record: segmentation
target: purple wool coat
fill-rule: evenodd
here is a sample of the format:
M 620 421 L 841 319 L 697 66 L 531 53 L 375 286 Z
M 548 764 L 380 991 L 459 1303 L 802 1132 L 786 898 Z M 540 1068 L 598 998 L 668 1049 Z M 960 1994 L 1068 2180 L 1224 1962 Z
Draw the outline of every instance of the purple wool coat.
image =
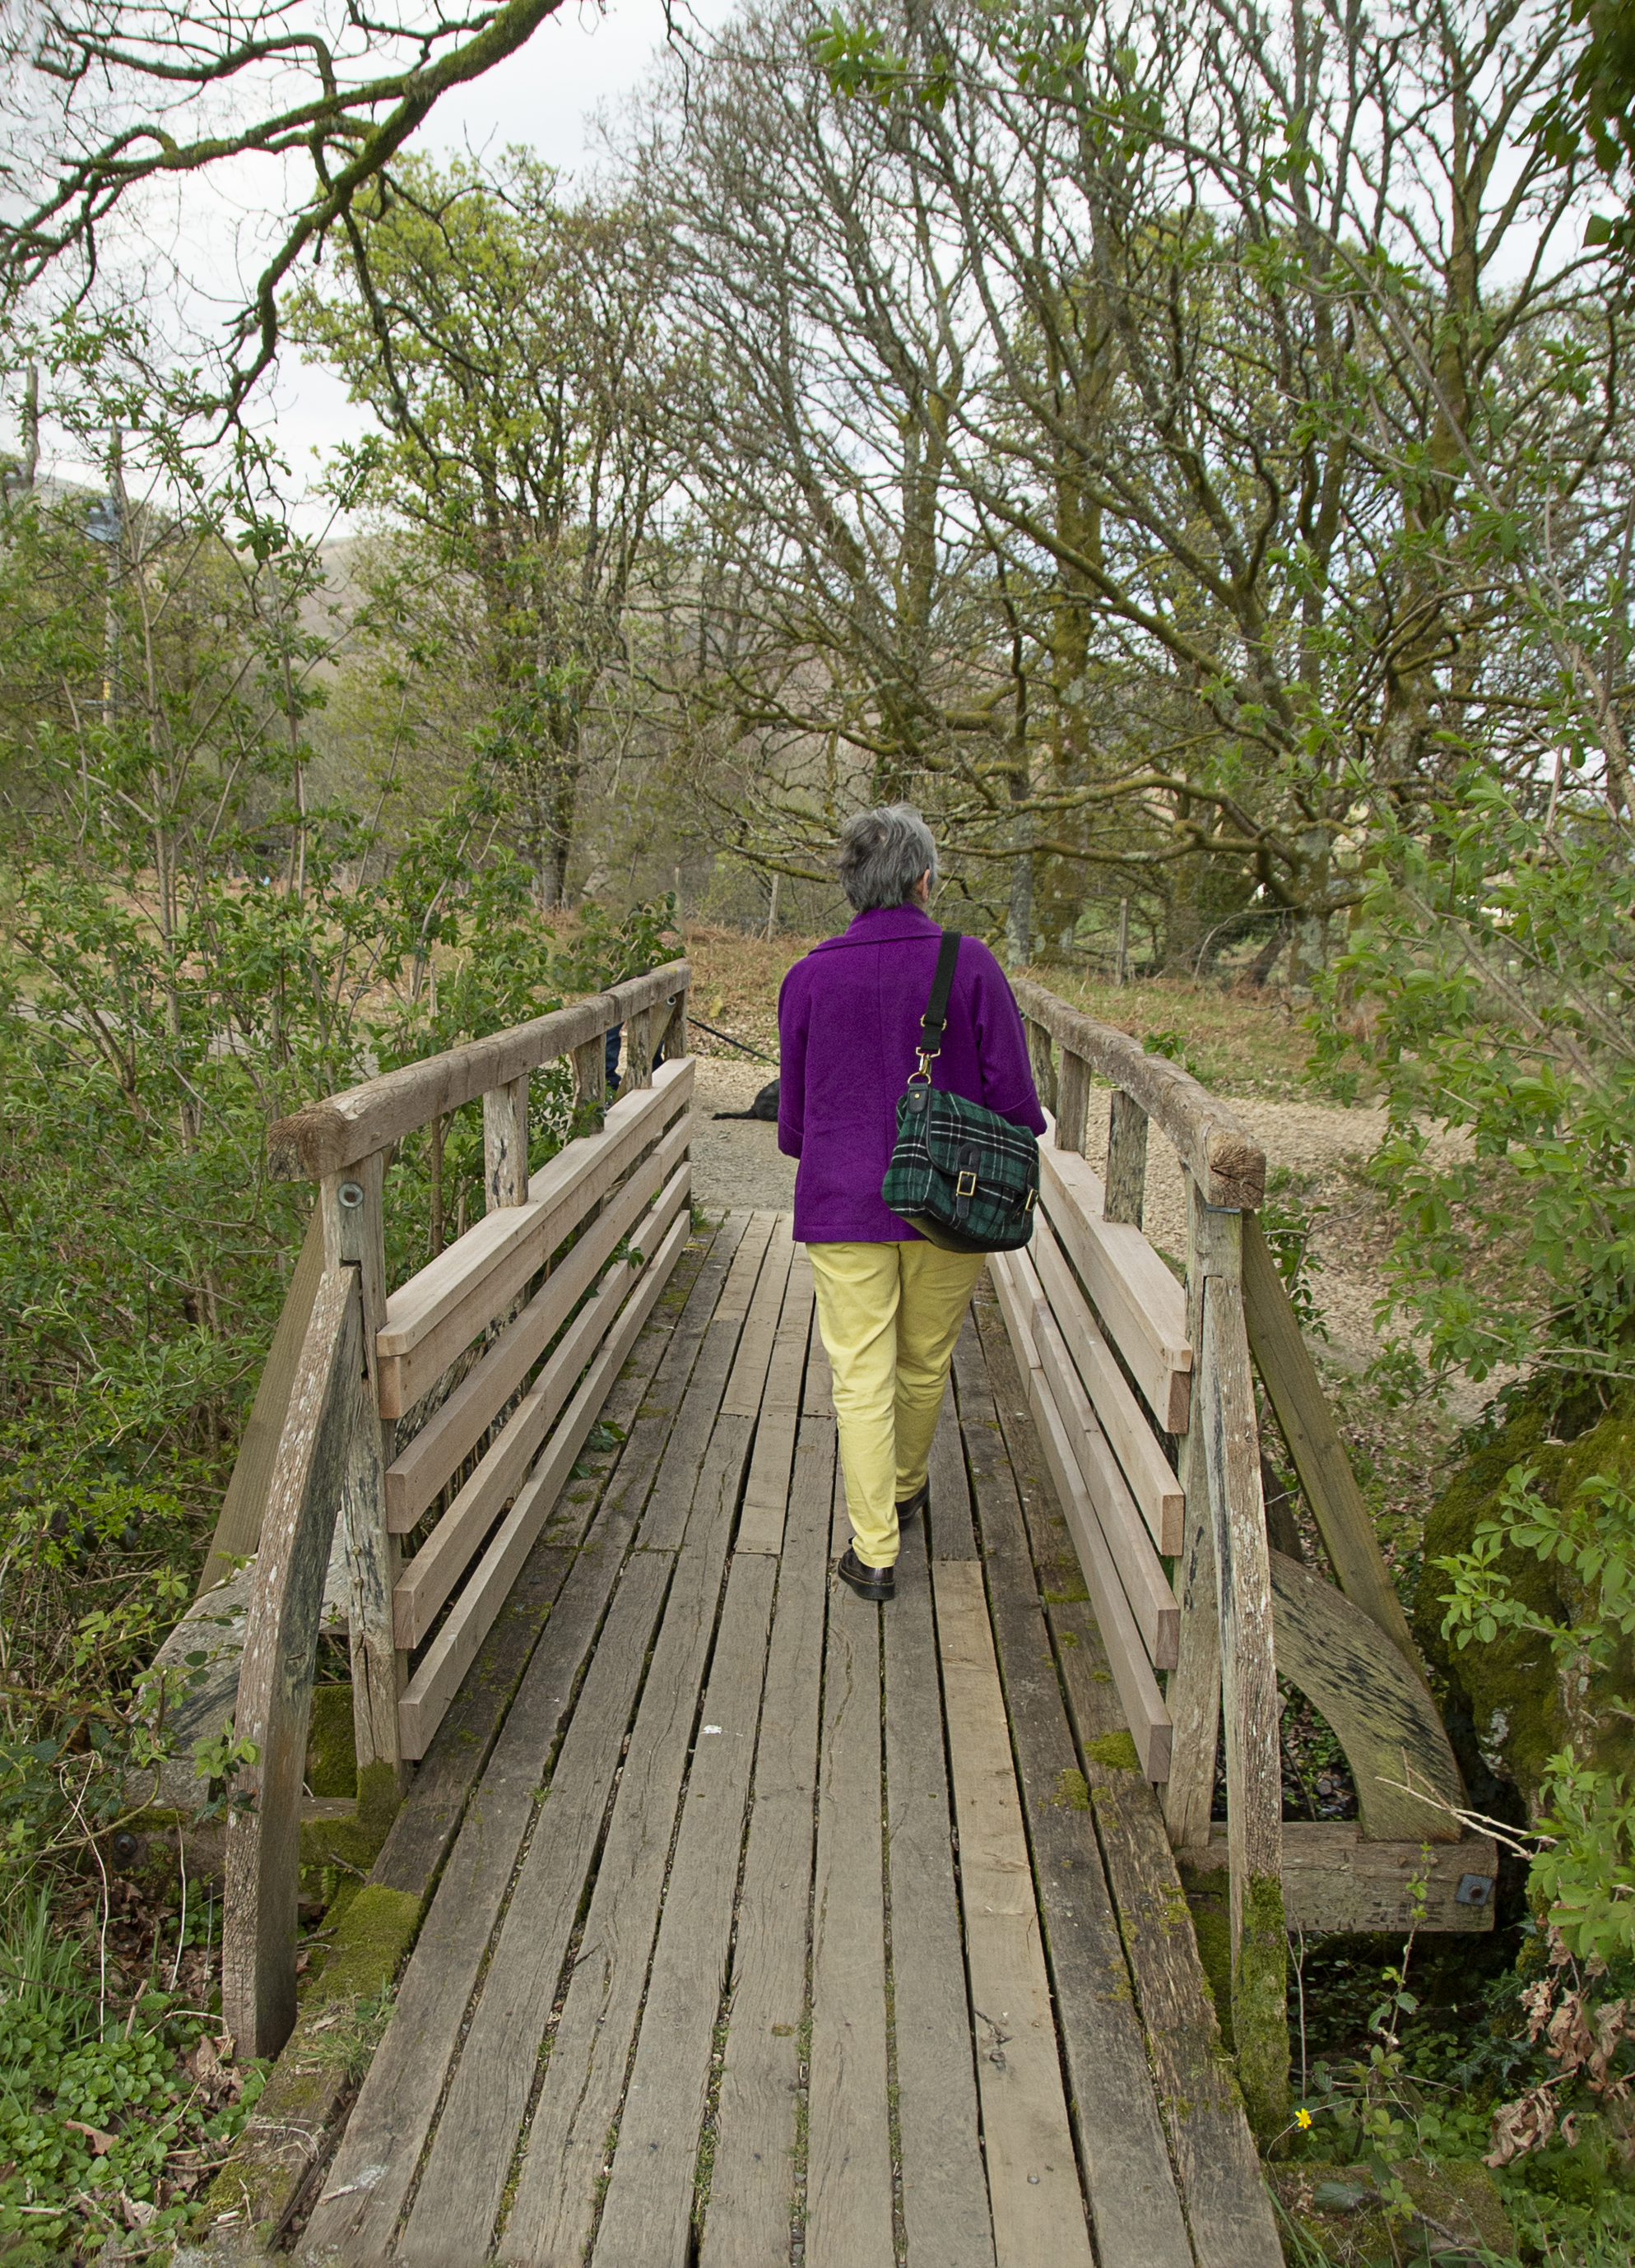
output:
M 927 913 L 912 903 L 858 914 L 843 934 L 821 943 L 787 972 L 779 998 L 780 1070 L 779 1148 L 799 1160 L 793 1236 L 800 1242 L 917 1241 L 918 1233 L 884 1205 L 880 1191 L 895 1140 L 895 1107 L 915 1065 L 922 1018 L 929 999 L 942 932 Z M 933 1066 L 933 1083 L 1042 1134 L 1045 1125 L 1031 1075 L 1022 1021 L 1003 971 L 985 943 L 970 936 L 961 938 L 940 1056 Z

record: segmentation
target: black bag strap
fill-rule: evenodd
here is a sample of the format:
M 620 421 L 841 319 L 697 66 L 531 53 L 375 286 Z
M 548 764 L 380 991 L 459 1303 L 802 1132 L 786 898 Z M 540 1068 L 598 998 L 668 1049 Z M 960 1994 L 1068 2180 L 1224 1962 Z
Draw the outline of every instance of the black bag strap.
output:
M 947 929 L 943 930 L 930 998 L 921 1020 L 923 1036 L 918 1050 L 918 1066 L 910 1079 L 931 1079 L 930 1064 L 939 1054 L 961 933 Z

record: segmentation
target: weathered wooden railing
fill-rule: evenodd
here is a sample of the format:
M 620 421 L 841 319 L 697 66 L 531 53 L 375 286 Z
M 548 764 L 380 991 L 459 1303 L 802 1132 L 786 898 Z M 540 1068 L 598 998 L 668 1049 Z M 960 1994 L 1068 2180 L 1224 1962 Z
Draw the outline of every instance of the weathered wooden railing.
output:
M 687 963 L 679 961 L 591 999 L 315 1102 L 270 1129 L 268 1154 L 274 1175 L 316 1182 L 318 1203 L 211 1556 L 256 1554 L 239 1683 L 235 1735 L 256 1752 L 239 1777 L 227 1837 L 223 2012 L 243 2054 L 276 2053 L 294 2022 L 299 1816 L 320 1609 L 339 1518 L 345 1548 L 357 1766 L 401 1776 L 426 1747 L 547 1518 L 689 1232 L 692 1064 L 686 1053 Z M 387 1293 L 385 1211 L 388 1154 L 403 1136 L 482 1097 L 486 1212 L 406 1283 Z M 566 1056 L 572 1063 L 576 1117 L 594 1126 L 529 1174 L 529 1074 Z M 618 1102 L 605 1108 L 605 1033 L 624 1024 L 627 1068 Z M 422 1538 L 405 1560 L 402 1538 Z
M 1275 2117 L 1286 2086 L 1285 1929 L 1367 1929 L 1406 1924 L 1414 1903 L 1410 1881 L 1428 1875 L 1426 1927 L 1490 1927 L 1494 1847 L 1403 1787 L 1411 1778 L 1449 1803 L 1462 1800 L 1459 1772 L 1318 1378 L 1259 1223 L 1266 1161 L 1243 1126 L 1188 1073 L 1027 981 L 1016 986 L 1041 1096 L 1055 1116 L 1042 1160 L 1042 1215 L 1030 1247 L 993 1263 L 1002 1308 L 1049 1469 L 1071 1528 L 1143 1772 L 1163 1788 L 1167 1822 L 1183 1867 L 1229 1870 L 1234 2023 L 1241 2076 L 1258 2124 Z M 1278 1675 L 1318 1707 L 1338 1737 L 1359 1788 L 1361 1822 L 1282 1822 Z M 1256 1367 L 1340 1587 L 1268 1543 L 1255 1383 Z M 1187 1198 L 1185 1283 L 1179 1282 L 1142 1233 L 1149 1127 L 1155 1124 L 1179 1154 Z M 1093 1081 L 1111 1087 L 1105 1178 L 1084 1157 Z M 1211 1842 L 1222 1717 L 1227 1801 L 1225 1845 Z

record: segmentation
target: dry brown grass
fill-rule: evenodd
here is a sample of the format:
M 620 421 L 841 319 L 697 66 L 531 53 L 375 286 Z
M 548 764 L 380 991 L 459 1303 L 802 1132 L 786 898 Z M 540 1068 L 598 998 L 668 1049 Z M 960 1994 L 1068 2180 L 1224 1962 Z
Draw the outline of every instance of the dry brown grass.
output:
M 1182 979 L 1141 979 L 1122 987 L 1086 979 L 1072 970 L 1049 964 L 1026 973 L 1072 1005 L 1150 1044 L 1153 1036 L 1177 1035 L 1189 1067 L 1204 1083 L 1219 1094 L 1285 1099 L 1300 1094 L 1300 1074 L 1310 1044 L 1302 1018 L 1281 995 L 1235 993 Z M 820 940 L 782 933 L 771 940 L 723 927 L 697 924 L 688 926 L 686 949 L 695 970 L 692 1001 L 696 1016 L 776 1056 L 777 992 L 787 969 Z M 732 1057 L 734 1051 L 701 1031 L 696 1039 L 698 1054 Z
M 1280 991 L 1225 990 L 1217 984 L 1182 978 L 1140 978 L 1121 987 L 1055 964 L 1029 968 L 1026 975 L 1072 1005 L 1152 1046 L 1154 1041 L 1179 1034 L 1186 1064 L 1204 1085 L 1219 1094 L 1291 1100 L 1305 1094 L 1300 1075 L 1311 1047 L 1303 1009 L 1294 1009 Z M 1175 1041 L 1160 1051 L 1173 1052 Z
M 776 1057 L 777 1051 L 777 996 L 784 975 L 819 939 L 780 934 L 772 940 L 723 927 L 689 924 L 686 933 L 686 952 L 694 971 L 690 1004 L 696 1016 Z M 745 1061 L 748 1059 L 694 1027 L 694 1043 L 696 1053 Z

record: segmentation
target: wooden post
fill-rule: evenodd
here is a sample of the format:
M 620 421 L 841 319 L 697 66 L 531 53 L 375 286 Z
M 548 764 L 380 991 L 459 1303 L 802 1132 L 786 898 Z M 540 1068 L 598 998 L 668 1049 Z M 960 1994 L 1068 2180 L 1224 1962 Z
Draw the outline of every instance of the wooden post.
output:
M 1129 902 L 1127 896 L 1120 901 L 1116 943 L 1116 969 L 1117 984 L 1122 988 L 1128 983 L 1128 954 Z
M 1050 1035 L 1046 1027 L 1034 1020 L 1024 1020 L 1031 1068 L 1036 1092 L 1042 1107 L 1054 1116 L 1057 1115 L 1057 1079 L 1052 1055 Z
M 482 1098 L 485 1168 L 485 1207 L 488 1211 L 524 1204 L 527 1200 L 528 1165 L 528 1077 L 526 1073 L 515 1080 L 485 1094 Z
M 667 1010 L 662 1003 L 631 1015 L 625 1026 L 625 1073 L 621 1083 L 621 1094 L 652 1086 L 652 1068 L 656 1038 L 662 1034 L 663 1020 L 667 1020 Z
M 686 1056 L 689 1051 L 688 1020 L 689 989 L 683 988 L 674 1003 L 669 1030 L 666 1036 L 666 1049 L 668 1059 L 674 1061 Z
M 606 1106 L 606 1033 L 598 1035 L 595 1039 L 571 1050 L 571 1058 L 572 1068 L 576 1120 L 586 1121 L 579 1130 L 586 1133 L 601 1130 Z
M 1174 1574 L 1181 1615 L 1178 1665 L 1167 1678 L 1166 1697 L 1174 1725 L 1171 1773 L 1163 1798 L 1169 1840 L 1177 1848 L 1204 1849 L 1210 1840 L 1220 1705 L 1220 1645 L 1213 1535 L 1196 1393 L 1191 1401 L 1192 1424 L 1181 1442 L 1178 1468 L 1185 1495 L 1182 1552 Z M 1196 1356 L 1201 1344 L 1209 1217 L 1190 1173 L 1184 1174 L 1187 1200 L 1187 1335 Z
M 1289 2058 L 1286 2007 L 1286 1942 L 1282 1883 L 1281 1777 L 1271 1595 L 1253 1380 L 1242 1302 L 1242 1215 L 1200 1209 L 1204 1284 L 1194 1434 L 1201 1436 L 1215 1556 L 1226 1756 L 1233 1969 L 1233 2021 L 1240 2082 L 1252 2124 L 1263 2139 L 1281 2130 L 1287 2110 Z
M 292 1386 L 269 1495 L 240 1669 L 233 1730 L 258 1751 L 239 1789 L 254 1800 L 228 1814 L 223 1948 L 223 2016 L 241 2058 L 276 2056 L 293 2029 L 296 2012 L 296 1938 L 301 1798 L 320 1617 L 362 1369 L 358 1269 L 353 1266 L 326 1271 L 317 1293 Z
M 1057 1114 L 1056 1147 L 1080 1155 L 1084 1153 L 1089 1097 L 1089 1067 L 1085 1059 L 1063 1047 L 1058 1083 L 1058 1107 Z
M 1110 1105 L 1104 1218 L 1108 1221 L 1142 1226 L 1149 1123 L 1147 1115 L 1127 1092 L 1115 1088 Z
M 397 1707 L 403 1668 L 393 1634 L 393 1596 L 401 1558 L 399 1541 L 387 1530 L 385 1475 L 394 1453 L 393 1425 L 379 1417 L 377 1337 L 385 1320 L 384 1153 L 378 1152 L 319 1183 L 328 1265 L 358 1267 L 364 1344 L 364 1385 L 359 1392 L 347 1465 L 344 1503 L 355 1741 L 359 1775 L 377 1764 L 387 1765 L 400 1791 L 406 1778 L 401 1759 Z

